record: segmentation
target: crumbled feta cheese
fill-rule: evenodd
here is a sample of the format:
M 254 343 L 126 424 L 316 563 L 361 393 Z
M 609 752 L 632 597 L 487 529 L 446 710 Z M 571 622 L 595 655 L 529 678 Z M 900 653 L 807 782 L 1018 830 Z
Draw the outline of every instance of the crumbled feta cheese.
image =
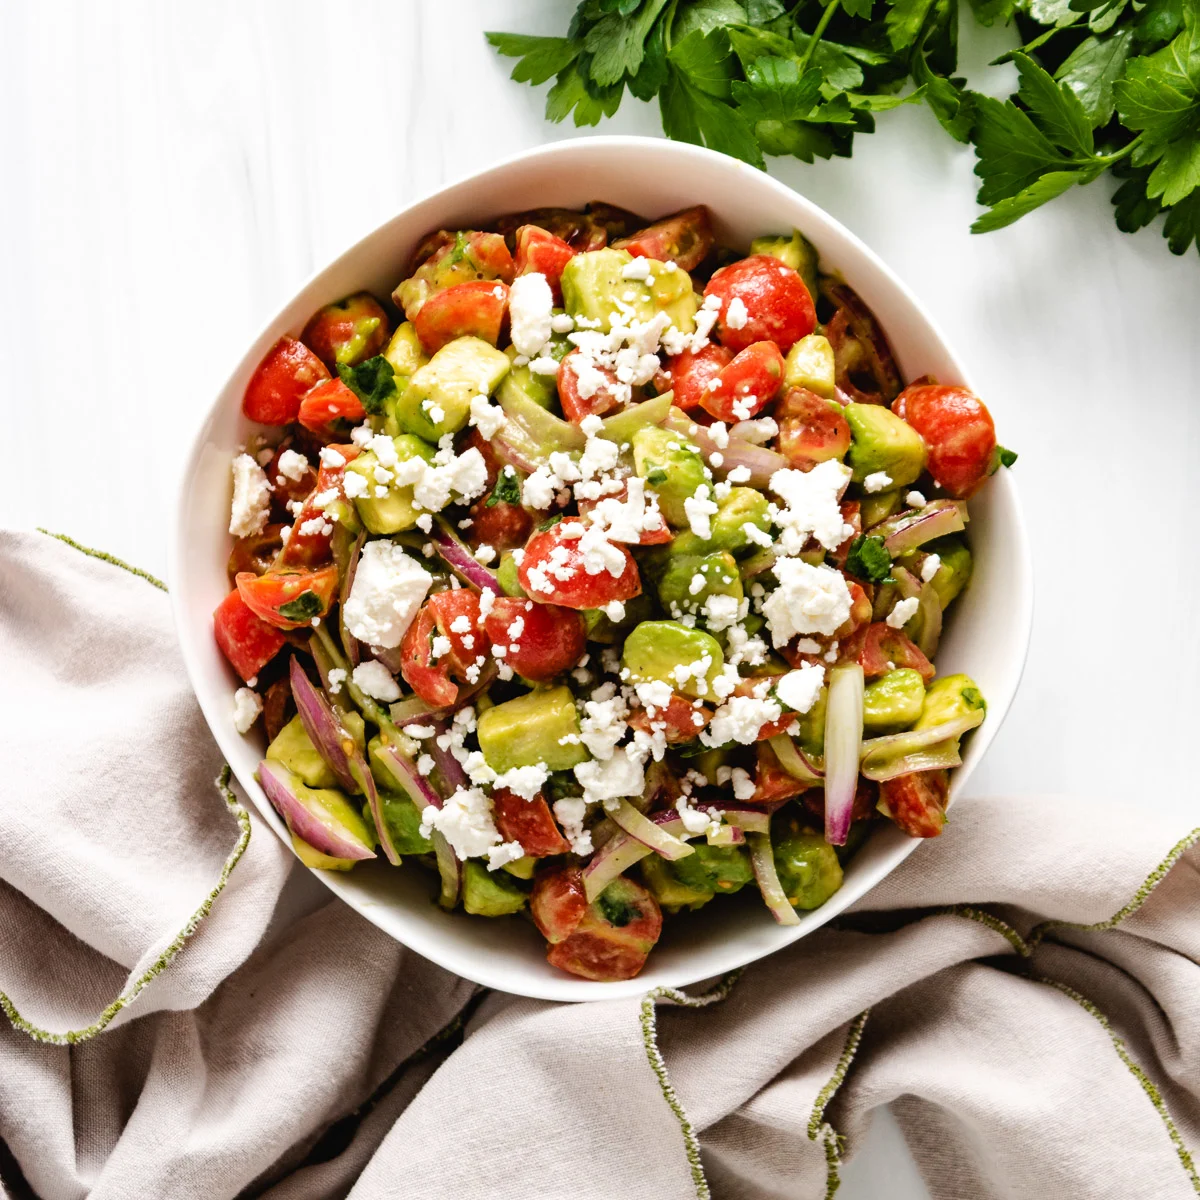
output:
M 778 470 L 770 478 L 769 489 L 783 499 L 786 507 L 773 513 L 775 522 L 782 530 L 780 545 L 784 555 L 798 555 L 811 535 L 827 550 L 833 551 L 853 532 L 853 528 L 845 523 L 839 504 L 840 498 L 851 477 L 851 470 L 836 460 L 829 460 L 818 464 L 808 472 L 792 469 Z
M 347 670 L 335 667 L 330 669 L 328 673 L 328 678 L 329 690 L 332 695 L 339 695 L 347 677 Z
M 636 257 L 622 268 L 622 279 L 645 281 L 650 273 L 650 263 L 645 257 Z
M 352 500 L 367 494 L 370 487 L 368 480 L 361 474 L 350 471 L 343 476 L 343 486 L 346 496 Z
M 247 687 L 238 688 L 234 695 L 233 716 L 234 725 L 239 733 L 244 734 L 248 732 L 263 710 L 263 703 L 257 692 Z
M 590 831 L 585 829 L 583 823 L 586 813 L 586 803 L 582 797 L 564 797 L 554 802 L 553 807 L 554 815 L 571 846 L 574 853 L 583 856 L 591 854 L 593 850 L 593 845 Z
M 332 469 L 336 469 L 344 467 L 347 461 L 344 455 L 334 447 L 330 446 L 325 446 L 320 450 L 319 457 L 320 465 Z
M 685 796 L 680 796 L 676 801 L 675 807 L 682 820 L 686 832 L 695 835 L 705 833 L 713 822 L 709 814 L 696 809 L 689 805 Z
M 719 632 L 729 628 L 743 617 L 742 606 L 734 595 L 714 595 L 706 598 L 701 610 L 710 632 Z
M 624 619 L 626 610 L 624 603 L 619 600 L 614 600 L 601 607 L 608 619 L 615 624 L 619 624 Z
M 237 537 L 249 537 L 261 532 L 268 520 L 271 497 L 271 487 L 263 470 L 251 455 L 242 452 L 232 461 L 233 493 L 229 532 Z
M 556 376 L 559 369 L 559 362 L 550 355 L 543 355 L 529 362 L 529 368 L 532 373 L 544 376 Z
M 532 801 L 546 782 L 550 773 L 544 763 L 517 767 L 496 776 L 493 787 L 507 789 L 527 801 Z
M 511 326 L 511 342 L 518 352 L 532 359 L 539 355 L 550 338 L 552 327 L 553 294 L 545 275 L 537 271 L 515 277 L 509 289 L 508 304 Z
M 277 467 L 281 476 L 293 482 L 299 482 L 309 468 L 309 462 L 305 456 L 289 448 L 282 452 L 277 463 Z
M 925 506 L 927 502 L 926 497 L 919 490 L 911 490 L 906 495 L 905 500 L 908 506 L 915 508 L 920 508 Z
M 730 430 L 730 435 L 755 444 L 765 444 L 777 435 L 779 431 L 778 423 L 772 418 L 764 417 L 756 419 L 741 421 Z
M 745 304 L 741 297 L 735 296 L 730 301 L 725 311 L 724 324 L 729 328 L 735 330 L 743 329 L 747 324 L 749 317 Z
M 863 481 L 863 489 L 869 493 L 876 493 L 884 490 L 888 488 L 892 485 L 892 478 L 884 471 L 879 471 L 870 474 L 865 477 Z
M 804 663 L 801 667 L 788 673 L 778 680 L 774 689 L 776 697 L 790 709 L 803 714 L 809 712 L 816 701 L 824 682 L 824 667 Z
M 398 646 L 433 582 L 432 576 L 415 561 L 406 555 L 400 545 L 383 539 L 368 541 L 361 551 L 350 594 L 345 603 L 346 628 L 355 638 L 370 645 L 388 649 Z
M 605 762 L 593 760 L 579 764 L 574 769 L 575 778 L 584 789 L 584 799 L 586 803 L 601 802 L 607 804 L 628 796 L 640 795 L 645 786 L 644 770 L 642 764 L 626 754 L 615 754 Z
M 518 841 L 508 841 L 492 848 L 487 852 L 488 870 L 493 871 L 500 869 L 505 865 L 525 857 L 524 849 Z
M 435 761 L 430 754 L 425 753 L 420 755 L 415 763 L 419 774 L 423 777 L 427 777 L 432 773 L 435 768 Z
M 939 555 L 935 553 L 930 553 L 925 559 L 922 565 L 921 572 L 921 577 L 923 581 L 927 583 L 931 581 L 937 573 L 941 565 L 941 560 Z
M 739 800 L 750 800 L 754 795 L 756 789 L 752 777 L 743 768 L 734 768 L 731 773 L 731 782 L 735 798 Z
M 554 333 L 569 333 L 574 329 L 576 322 L 574 318 L 569 314 L 564 312 L 553 315 L 551 319 L 551 327 Z
M 748 696 L 731 696 L 714 714 L 708 729 L 700 734 L 701 741 L 706 745 L 714 747 L 733 742 L 748 745 L 755 743 L 762 726 L 779 720 L 782 715 L 782 709 L 776 701 Z
M 360 664 L 354 668 L 352 678 L 355 685 L 366 695 L 382 702 L 389 703 L 400 699 L 401 691 L 393 676 L 383 664 L 377 661 L 369 661 Z
M 493 820 L 490 798 L 480 787 L 463 788 L 459 787 L 440 809 L 430 805 L 422 811 L 421 832 L 426 836 L 435 829 L 442 833 L 460 860 L 482 856 L 502 841 Z
M 901 629 L 915 614 L 919 606 L 919 598 L 914 596 L 898 601 L 886 618 L 886 623 L 890 628 Z
M 506 423 L 506 416 L 499 406 L 491 403 L 488 396 L 481 394 L 471 398 L 469 423 L 477 428 L 484 439 L 490 441 Z
M 635 691 L 642 704 L 647 708 L 661 709 L 668 706 L 674 694 L 673 690 L 667 682 L 655 680 L 651 681 L 640 682 L 635 685 Z
M 707 484 L 701 484 L 692 496 L 685 499 L 684 507 L 691 531 L 700 538 L 707 539 L 711 537 L 711 517 L 717 513 L 718 505 L 709 498 L 711 490 Z
M 851 600 L 846 581 L 840 572 L 824 565 L 813 566 L 797 558 L 785 558 L 777 561 L 773 569 L 780 586 L 764 601 L 762 610 L 770 629 L 773 645 L 777 648 L 784 646 L 795 636 L 815 633 L 830 636 L 849 619 Z
M 492 561 L 496 556 L 496 550 L 489 544 L 483 543 L 473 553 L 473 557 L 482 564 L 486 564 Z
M 607 689 L 598 689 L 590 700 L 584 703 L 584 714 L 580 722 L 580 739 L 596 760 L 606 761 L 612 757 L 618 744 L 628 729 L 626 718 L 629 710 L 625 700 L 613 690 L 611 695 Z

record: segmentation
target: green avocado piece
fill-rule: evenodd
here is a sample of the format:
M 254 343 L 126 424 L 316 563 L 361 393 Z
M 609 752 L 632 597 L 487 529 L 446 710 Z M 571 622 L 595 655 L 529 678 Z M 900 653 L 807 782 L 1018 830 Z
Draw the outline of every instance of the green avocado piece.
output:
M 526 399 L 545 409 L 554 407 L 557 396 L 556 377 L 532 372 L 527 364 L 519 366 L 512 365 L 512 361 L 517 355 L 516 347 L 510 346 L 504 351 L 510 362 L 510 369 L 499 384 L 496 395 L 498 401 L 503 404 L 506 399 Z M 570 350 L 570 345 L 566 343 L 566 349 Z
M 306 732 L 300 717 L 296 715 L 287 723 L 267 748 L 266 757 L 280 763 L 310 788 L 325 789 L 336 787 L 337 779 L 320 754 Z
M 922 710 L 913 728 L 918 730 L 930 728 L 968 715 L 972 712 L 981 709 L 986 710 L 986 702 L 980 690 L 969 676 L 959 673 L 936 679 L 925 693 Z
M 502 869 L 514 877 L 523 880 L 529 880 L 533 878 L 539 859 L 526 855 L 521 858 L 505 864 Z
M 690 629 L 676 621 L 643 621 L 627 636 L 622 655 L 622 664 L 629 672 L 629 683 L 657 681 L 668 682 L 676 692 L 695 698 L 716 699 L 711 685 L 723 669 L 724 661 L 720 644 L 709 634 L 698 629 Z M 693 670 L 682 683 L 675 673 L 676 668 L 682 666 L 701 668 L 705 657 L 709 660 L 700 679 Z
M 772 831 L 773 854 L 779 881 L 790 904 L 796 909 L 809 910 L 818 908 L 841 888 L 843 880 L 843 871 L 835 849 L 821 835 L 800 830 L 794 817 L 789 816 L 782 824 L 781 836 Z
M 748 851 L 744 845 L 716 846 L 693 840 L 693 854 L 668 864 L 671 871 L 681 882 L 691 887 L 707 889 L 711 893 L 733 894 L 755 878 Z
M 672 864 L 656 854 L 650 854 L 641 861 L 641 873 L 645 885 L 663 909 L 669 912 L 676 912 L 685 907 L 694 910 L 701 907 L 713 897 L 715 889 L 694 886 L 679 879 L 672 870 Z
M 900 488 L 915 482 L 925 467 L 926 449 L 919 433 L 883 405 L 851 403 L 844 407 L 844 415 L 851 429 L 852 441 L 846 460 L 853 472 L 853 480 L 860 484 L 870 475 L 883 471 L 890 477 L 889 487 Z
M 737 555 L 757 546 L 744 531 L 747 523 L 766 533 L 771 525 L 767 497 L 757 489 L 735 485 L 723 500 L 718 501 L 718 512 L 711 517 L 711 536 L 705 540 L 689 530 L 680 534 L 666 547 L 671 555 L 690 555 L 703 554 L 716 550 L 725 550 Z
M 731 596 L 740 604 L 744 594 L 736 560 L 726 550 L 700 556 L 669 557 L 665 567 L 654 581 L 659 602 L 663 609 L 676 619 L 685 614 L 698 614 L 703 612 L 705 603 L 711 596 Z M 694 584 L 698 576 L 703 581 L 699 589 Z
M 406 431 L 433 443 L 448 433 L 455 433 L 467 424 L 471 400 L 479 394 L 491 395 L 510 369 L 510 362 L 506 354 L 478 337 L 462 336 L 446 344 L 412 374 L 408 385 L 396 402 L 396 417 Z
M 520 583 L 517 563 L 513 559 L 512 550 L 502 552 L 501 560 L 497 569 L 497 581 L 506 596 L 528 598 Z
M 649 274 L 646 280 L 625 278 L 622 271 L 635 260 L 627 251 L 607 247 L 578 254 L 568 261 L 562 272 L 561 284 L 566 312 L 579 322 L 580 327 L 610 332 L 613 315 L 645 323 L 659 311 L 666 312 L 674 326 L 683 333 L 694 330 L 694 316 L 700 302 L 693 289 L 689 273 L 652 259 L 645 259 Z
M 811 334 L 802 338 L 793 345 L 785 358 L 784 390 L 795 387 L 805 388 L 826 399 L 834 399 L 836 391 L 836 371 L 834 351 L 827 338 L 819 334 Z
M 797 719 L 800 727 L 800 732 L 797 738 L 802 750 L 811 757 L 820 757 L 824 755 L 825 725 L 828 697 L 828 688 L 823 686 L 819 692 L 817 698 L 809 712 L 798 715 Z
M 819 274 L 818 270 L 819 256 L 815 247 L 798 230 L 794 230 L 790 239 L 782 236 L 757 238 L 751 242 L 750 254 L 769 254 L 781 260 L 800 274 L 815 302 L 818 292 Z
M 517 912 L 526 905 L 528 897 L 508 874 L 497 871 L 491 873 L 483 863 L 476 860 L 467 860 L 463 865 L 463 907 L 468 914 L 490 917 L 502 916 Z
M 401 323 L 393 334 L 384 352 L 384 356 L 392 367 L 396 375 L 405 378 L 411 377 L 427 360 L 413 324 L 406 321 Z
M 718 771 L 721 766 L 730 765 L 731 753 L 729 749 L 714 748 L 705 750 L 695 758 L 696 769 L 706 778 L 710 785 L 715 785 Z
M 638 623 L 651 617 L 654 611 L 654 605 L 649 595 L 643 593 L 624 602 L 625 614 L 620 622 L 613 622 L 602 609 L 582 609 L 585 622 L 585 632 L 587 640 L 607 645 L 611 645 L 623 640 L 626 632 Z
M 970 581 L 973 568 L 972 553 L 960 536 L 952 534 L 928 543 L 921 548 L 930 553 L 937 553 L 942 561 L 931 582 L 944 611 Z
M 543 764 L 551 771 L 567 770 L 590 758 L 588 752 L 579 739 L 580 729 L 579 718 L 571 692 L 566 686 L 536 690 L 494 706 L 479 715 L 477 732 L 480 748 L 489 766 L 500 774 L 516 767 Z
M 920 716 L 925 699 L 925 687 L 920 673 L 911 669 L 895 669 L 867 685 L 864 692 L 863 711 L 864 730 L 879 735 L 897 732 L 910 728 Z
M 327 855 L 317 849 L 294 833 L 290 834 L 293 849 L 299 859 L 305 866 L 316 869 L 343 871 L 350 871 L 356 864 L 356 860 L 343 858 Z
M 862 527 L 866 531 L 895 513 L 900 509 L 902 493 L 899 488 L 866 494 L 862 497 L 860 512 Z
M 367 492 L 355 498 L 354 503 L 358 516 L 369 531 L 376 534 L 391 534 L 413 528 L 420 513 L 413 505 L 413 485 L 400 486 L 394 479 L 386 484 L 380 484 L 373 473 L 380 464 L 375 452 L 368 450 L 356 457 L 346 468 L 346 472 L 361 476 L 367 483 Z M 432 463 L 434 456 L 434 449 L 419 438 L 409 434 L 402 434 L 392 439 L 401 463 L 417 457 Z M 375 491 L 380 487 L 386 487 L 386 495 L 378 496 Z
M 699 448 L 685 436 L 657 426 L 646 426 L 634 432 L 632 444 L 636 473 L 644 479 L 658 499 L 660 510 L 669 524 L 676 528 L 687 529 L 690 525 L 684 502 L 694 495 L 699 486 L 711 484 L 712 476 L 701 455 Z
M 308 811 L 317 816 L 326 827 L 333 825 L 338 826 L 346 837 L 370 848 L 376 844 L 373 826 L 363 820 L 359 812 L 343 792 L 334 787 L 307 787 L 297 775 L 289 784 Z M 328 858 L 308 843 L 302 842 L 313 854 Z M 335 862 L 346 861 L 335 858 Z
M 431 840 L 420 833 L 421 815 L 414 802 L 408 796 L 386 793 L 381 790 L 379 796 L 382 814 L 397 853 L 404 855 L 418 855 L 432 852 L 433 848 Z M 370 809 L 368 805 L 364 810 L 364 820 L 371 821 Z

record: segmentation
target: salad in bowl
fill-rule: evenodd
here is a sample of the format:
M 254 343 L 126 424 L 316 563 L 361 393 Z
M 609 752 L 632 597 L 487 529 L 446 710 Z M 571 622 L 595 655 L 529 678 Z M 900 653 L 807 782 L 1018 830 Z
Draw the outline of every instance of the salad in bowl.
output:
M 840 889 L 844 865 L 874 826 L 888 821 L 913 838 L 937 837 L 945 823 L 950 774 L 988 705 L 972 678 L 935 670 L 943 619 L 972 576 L 968 501 L 1013 454 L 998 445 L 988 408 L 965 386 L 902 378 L 884 331 L 854 290 L 821 270 L 817 251 L 800 233 L 758 238 L 746 251 L 719 245 L 703 205 L 655 221 L 597 202 L 580 211 L 549 207 L 502 217 L 483 228 L 437 230 L 423 240 L 390 298 L 359 291 L 314 312 L 299 337 L 280 337 L 249 380 L 242 413 L 260 429 L 232 460 L 230 591 L 213 614 L 216 642 L 242 680 L 232 713 L 239 732 L 264 738 L 258 780 L 306 865 L 331 872 L 359 869 L 366 860 L 428 875 L 431 900 L 479 919 L 519 915 L 545 940 L 549 964 L 577 977 L 608 982 L 638 975 L 668 919 L 756 891 L 773 920 L 792 926 Z

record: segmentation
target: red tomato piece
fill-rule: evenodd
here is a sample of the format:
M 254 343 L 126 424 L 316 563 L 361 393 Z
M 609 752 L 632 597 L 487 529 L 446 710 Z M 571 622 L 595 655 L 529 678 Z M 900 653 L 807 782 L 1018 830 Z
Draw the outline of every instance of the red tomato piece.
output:
M 283 506 L 290 502 L 302 501 L 313 489 L 317 476 L 317 470 L 309 463 L 297 480 L 281 474 L 279 470 L 279 459 L 286 450 L 294 448 L 291 443 L 291 439 L 287 439 L 276 451 L 272 458 L 263 469 L 273 490 L 273 503 Z
M 303 396 L 315 385 L 330 378 L 329 372 L 319 358 L 300 341 L 286 336 L 279 339 L 257 367 L 247 387 L 243 400 L 243 413 L 250 420 L 263 424 L 280 426 L 293 422 L 297 417 Z
M 715 418 L 724 421 L 746 420 L 754 417 L 773 400 L 781 387 L 785 368 L 784 358 L 772 341 L 756 342 L 739 353 L 716 375 L 717 387 L 705 386 L 699 404 Z
M 641 584 L 636 561 L 624 546 L 610 543 L 624 558 L 624 566 L 617 576 L 606 568 L 593 575 L 587 572 L 578 541 L 583 528 L 579 521 L 563 521 L 547 530 L 534 534 L 526 546 L 523 559 L 518 568 L 519 581 L 527 594 L 541 602 L 576 609 L 599 608 L 613 601 L 626 601 L 641 593 Z
M 629 718 L 629 723 L 634 729 L 650 734 L 662 731 L 668 744 L 694 741 L 712 716 L 712 711 L 704 706 L 694 707 L 691 700 L 677 693 L 673 693 L 669 702 L 664 708 L 656 708 L 652 717 L 646 709 L 638 709 Z
M 696 269 L 707 256 L 715 241 L 708 209 L 700 205 L 670 216 L 613 243 L 614 248 L 627 250 L 633 257 L 645 257 L 661 261 L 674 261 L 681 270 L 690 271 Z
M 904 832 L 913 838 L 926 838 L 939 836 L 945 824 L 949 782 L 947 770 L 913 772 L 882 782 L 879 786 L 879 808 Z
M 734 356 L 732 351 L 716 343 L 711 343 L 697 352 L 686 350 L 668 361 L 674 404 L 682 409 L 687 410 L 700 406 L 711 385 L 718 380 L 722 370 L 733 361 Z
M 620 877 L 611 883 L 587 909 L 580 922 L 566 939 L 550 947 L 546 959 L 553 966 L 584 978 L 602 981 L 612 981 L 632 978 L 638 974 L 661 933 L 662 915 L 658 903 L 646 889 L 628 878 Z
M 753 804 L 770 804 L 797 796 L 804 792 L 811 786 L 796 779 L 783 769 L 768 742 L 760 740 L 756 745 L 755 790 L 749 802 Z
M 722 301 L 716 330 L 721 343 L 738 353 L 758 341 L 772 341 L 784 355 L 797 340 L 813 332 L 816 325 L 815 306 L 807 288 L 797 272 L 771 255 L 753 255 L 722 268 L 714 273 L 705 290 L 705 297 L 715 295 Z M 729 320 L 729 307 L 734 300 L 740 301 L 740 306 L 736 305 L 733 325 Z
M 469 682 L 468 669 L 490 654 L 490 640 L 481 625 L 479 595 L 471 589 L 461 588 L 435 594 L 423 606 L 406 633 L 401 645 L 401 674 L 417 694 L 432 707 L 444 707 L 454 703 L 458 696 L 458 685 L 453 681 Z M 434 657 L 434 642 L 437 637 L 445 638 L 450 646 L 439 655 Z
M 390 331 L 388 316 L 377 300 L 367 292 L 360 292 L 323 307 L 310 319 L 301 336 L 305 344 L 330 368 L 339 363 L 353 365 L 379 354 L 387 344 Z
M 851 432 L 840 405 L 804 388 L 794 387 L 785 392 L 776 409 L 775 418 L 779 424 L 778 449 L 795 469 L 808 470 L 819 462 L 843 458 L 851 445 Z
M 446 661 L 432 659 L 432 642 L 437 630 L 436 617 L 427 604 L 420 610 L 405 634 L 401 646 L 401 674 L 420 698 L 432 707 L 439 708 L 453 704 L 457 698 L 459 687 L 449 678 L 450 664 Z
M 986 477 L 996 444 L 994 424 L 988 408 L 966 387 L 927 384 L 907 387 L 894 401 L 892 409 L 920 434 L 929 449 L 927 467 L 936 484 L 954 496 L 964 498 L 974 492 Z
M 544 275 L 551 288 L 557 302 L 561 302 L 561 276 L 564 266 L 577 253 L 567 242 L 550 232 L 535 225 L 523 225 L 516 232 L 515 274 L 540 273 Z
M 503 501 L 499 501 L 489 506 L 490 494 L 470 507 L 469 514 L 473 522 L 470 530 L 473 546 L 489 545 L 498 551 L 523 546 L 533 529 L 533 518 L 529 512 L 519 505 Z
M 506 237 L 513 239 L 517 230 L 526 225 L 534 225 L 562 239 L 577 253 L 603 248 L 608 242 L 608 232 L 606 226 L 587 213 L 577 210 L 558 208 L 540 208 L 504 216 L 495 222 L 496 228 Z
M 490 640 L 481 625 L 480 595 L 469 587 L 443 591 L 431 596 L 426 606 L 433 611 L 438 630 L 450 642 L 449 664 L 452 671 L 464 677 L 468 667 L 482 655 L 486 656 L 490 649 Z
M 574 865 L 547 871 L 540 871 L 535 878 L 530 900 L 530 913 L 539 931 L 552 945 L 563 941 L 576 929 L 587 911 L 588 903 L 580 869 Z
M 893 629 L 884 622 L 876 622 L 869 625 L 861 635 L 862 645 L 857 654 L 857 660 L 863 668 L 865 676 L 869 679 L 876 678 L 895 668 L 907 668 L 917 670 L 927 684 L 935 676 L 935 669 L 923 653 L 901 630 Z
M 841 641 L 853 638 L 859 631 L 870 624 L 873 613 L 872 597 L 867 592 L 864 587 L 844 573 L 851 601 L 851 610 L 846 622 L 837 629 L 835 637 Z
M 655 527 L 642 530 L 637 545 L 653 545 L 664 544 L 672 540 L 673 534 L 659 512 L 658 523 Z M 610 499 L 624 503 L 628 494 L 628 482 L 622 484 L 621 490 L 606 494 L 601 500 L 582 499 L 577 502 L 581 517 L 589 517 L 604 500 Z
M 286 643 L 286 639 L 280 631 L 260 618 L 248 607 L 239 590 L 235 587 L 214 611 L 214 633 L 219 648 L 244 681 L 252 680 Z
M 412 319 L 423 348 L 431 355 L 443 346 L 461 336 L 474 336 L 495 345 L 498 340 L 508 298 L 508 286 L 497 280 L 477 280 L 451 286 L 432 293 Z
M 584 620 L 578 612 L 554 605 L 537 603 L 523 598 L 498 596 L 483 623 L 492 644 L 507 646 L 505 660 L 518 675 L 536 682 L 547 681 L 575 666 L 585 650 L 586 640 Z
M 291 532 L 279 558 L 279 565 L 314 567 L 328 561 L 331 555 L 333 516 L 326 516 L 327 506 L 335 501 L 349 505 L 344 489 L 345 466 L 362 452 L 354 444 L 328 445 L 326 459 L 332 458 L 335 454 L 343 460 L 341 464 L 323 461 L 317 474 L 315 485 L 292 525 Z M 304 532 L 306 526 L 317 517 L 323 517 L 321 527 Z M 316 503 L 320 497 L 321 507 Z
M 332 565 L 315 570 L 305 570 L 288 567 L 274 568 L 261 576 L 241 572 L 234 581 L 248 608 L 263 620 L 279 629 L 288 630 L 309 626 L 314 618 L 323 618 L 329 611 L 338 582 L 337 568 Z
M 862 526 L 861 505 L 860 501 L 843 501 L 840 505 L 844 523 L 853 530 L 846 538 L 831 554 L 831 558 L 839 568 L 844 567 L 850 548 L 856 538 L 862 534 Z M 852 613 L 853 611 L 853 584 L 852 586 Z
M 263 574 L 273 566 L 282 544 L 281 533 L 283 526 L 278 523 L 267 524 L 260 533 L 235 540 L 227 565 L 227 573 L 231 582 L 239 572 L 251 572 L 255 574 Z
M 624 405 L 629 388 L 620 384 L 614 371 L 606 367 L 592 367 L 581 382 L 579 370 L 579 350 L 571 350 L 560 363 L 557 378 L 557 390 L 564 414 L 572 423 L 580 424 L 588 415 L 602 415 Z
M 492 792 L 493 815 L 496 826 L 503 840 L 518 842 L 528 857 L 541 858 L 568 853 L 571 847 L 560 831 L 541 792 L 537 793 L 532 800 L 527 800 L 507 789 L 499 788 Z
M 315 432 L 320 432 L 332 421 L 340 418 L 359 423 L 366 415 L 358 396 L 340 379 L 330 379 L 313 388 L 302 400 L 297 419 L 301 425 Z

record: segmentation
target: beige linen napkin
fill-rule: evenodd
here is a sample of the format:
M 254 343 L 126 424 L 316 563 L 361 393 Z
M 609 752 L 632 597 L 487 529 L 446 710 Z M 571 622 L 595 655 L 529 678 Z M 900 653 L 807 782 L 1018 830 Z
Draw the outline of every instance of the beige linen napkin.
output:
M 963 801 L 949 827 L 840 922 L 707 989 L 571 1007 L 486 993 L 418 958 L 335 900 L 293 923 L 272 919 L 293 865 L 290 852 L 216 780 L 222 769 L 179 664 L 165 596 L 151 582 L 40 534 L 0 534 L 0 1005 L 0 1194 L 48 1200 L 267 1196 L 274 1200 L 418 1198 L 827 1197 L 877 1106 L 891 1104 L 936 1200 L 1184 1198 L 1200 1191 L 1189 1147 L 1200 1146 L 1200 854 L 1191 835 L 1146 808 L 1138 820 L 1091 797 L 1018 797 Z

